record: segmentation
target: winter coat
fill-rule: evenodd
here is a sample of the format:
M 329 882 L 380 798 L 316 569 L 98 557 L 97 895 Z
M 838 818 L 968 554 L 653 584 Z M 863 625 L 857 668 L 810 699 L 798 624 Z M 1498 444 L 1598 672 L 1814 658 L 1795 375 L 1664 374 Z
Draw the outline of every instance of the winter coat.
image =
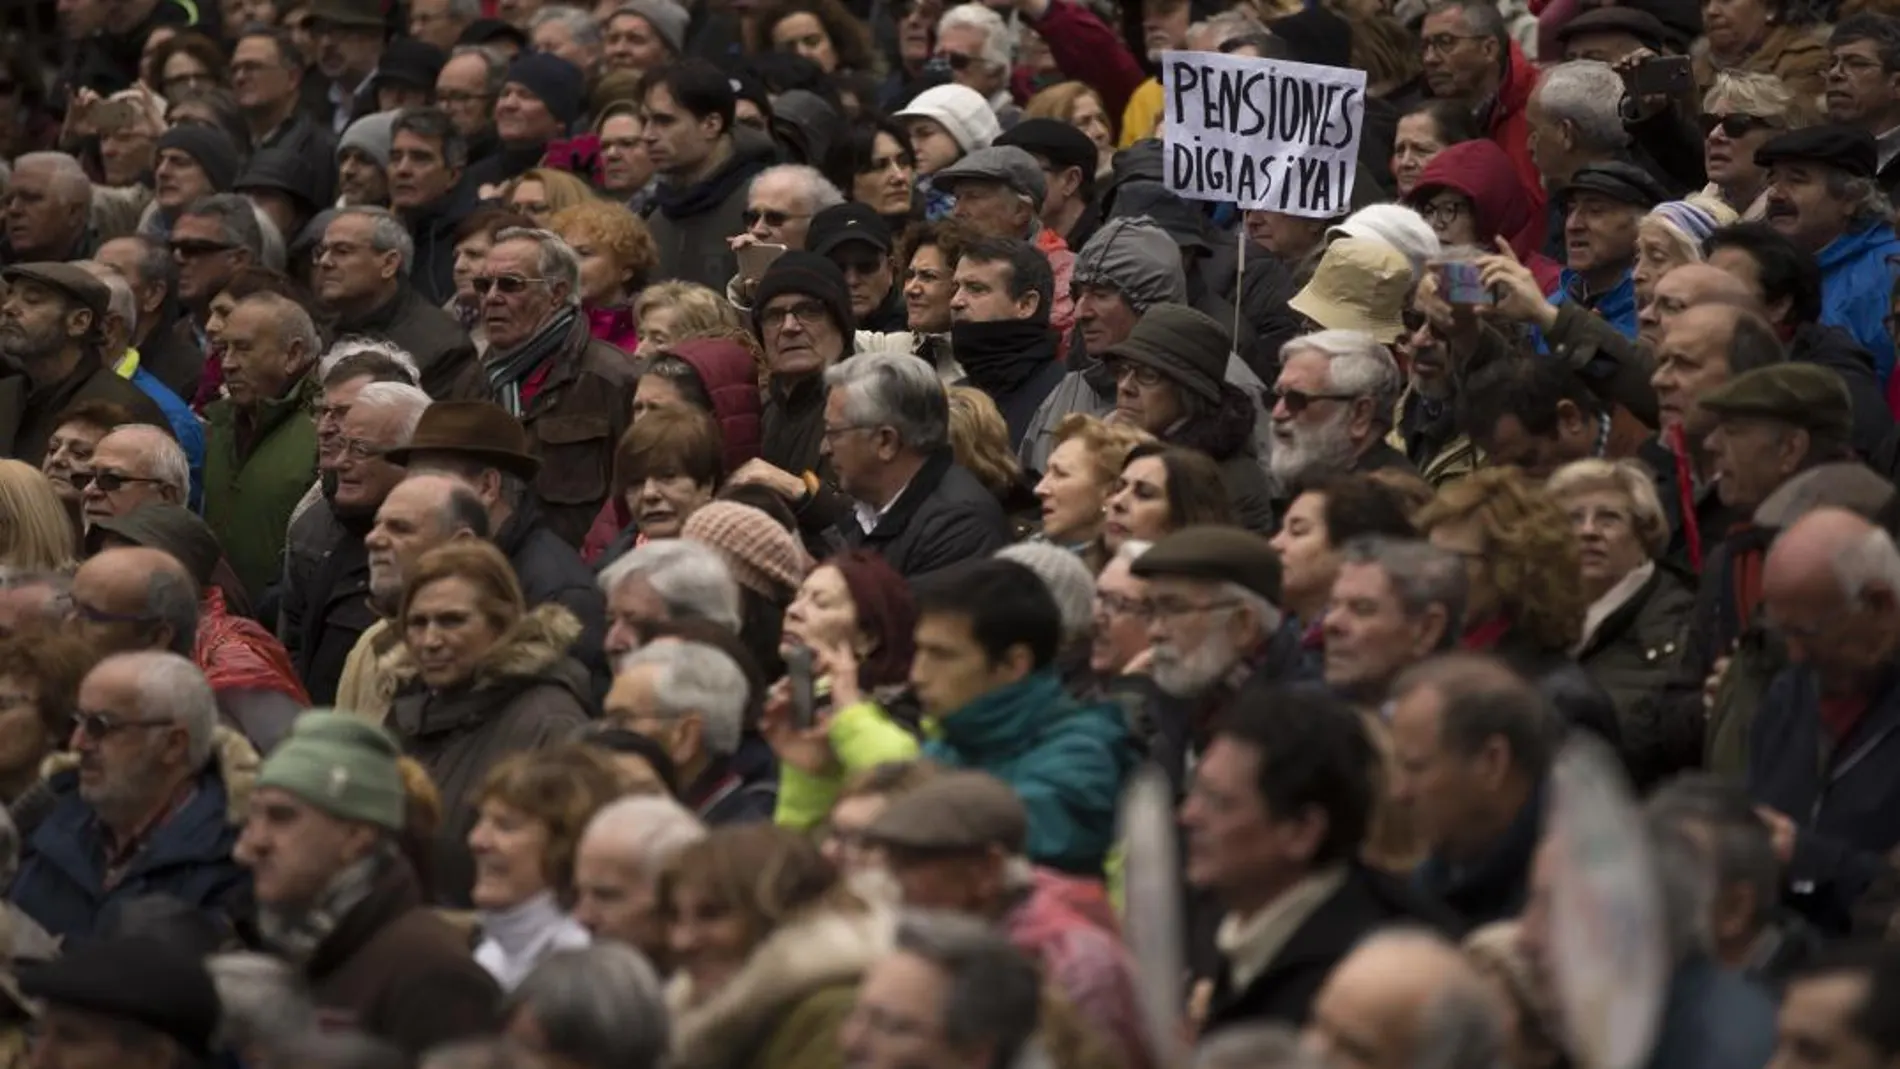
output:
M 1067 1001 L 1090 1030 L 1124 1054 L 1126 1069 L 1146 1069 L 1151 1063 L 1132 957 L 1113 927 L 1107 927 L 1077 909 L 1069 897 L 1078 881 L 1039 869 L 1003 918 L 1000 926 L 1012 945 L 1039 965 L 1046 983 Z
M 69 406 L 90 401 L 102 401 L 126 407 L 137 422 L 166 426 L 165 414 L 145 392 L 101 364 L 97 356 L 85 355 L 65 379 L 38 389 L 23 373 L 10 373 L 0 377 L 0 456 L 20 460 L 38 469 L 43 460 L 47 442 L 57 428 L 58 418 Z
M 399 656 L 403 641 L 401 634 L 386 619 L 376 621 L 359 639 L 346 660 L 334 701 L 336 711 L 351 713 L 380 724 L 385 721 L 398 683 L 388 666 L 391 659 Z
M 1894 427 L 1893 413 L 1873 356 L 1842 328 L 1808 322 L 1796 327 L 1788 344 L 1788 360 L 1815 364 L 1835 371 L 1847 386 L 1852 405 L 1853 425 L 1850 443 L 1862 457 L 1873 457 Z
M 1528 143 L 1530 131 L 1527 113 L 1528 105 L 1540 79 L 1538 68 L 1513 41 L 1510 45 L 1507 70 L 1483 120 L 1490 138 L 1506 151 L 1520 180 L 1533 220 L 1542 220 L 1547 199 L 1541 175 L 1534 162 Z M 1536 232 L 1534 245 L 1543 243 L 1542 227 Z
M 1162 436 L 1170 445 L 1200 450 L 1218 463 L 1221 480 L 1237 525 L 1262 534 L 1274 531 L 1273 485 L 1253 444 L 1259 407 L 1240 387 L 1224 383 L 1219 406 L 1204 418 L 1187 420 Z
M 691 977 L 684 972 L 676 974 L 665 993 L 673 1024 L 669 1069 L 837 1069 L 844 1064 L 838 1032 L 855 1004 L 859 979 L 894 945 L 894 915 L 882 910 L 818 903 L 786 918 L 754 947 L 741 968 L 720 989 L 701 1000 L 695 998 Z
M 226 724 L 241 732 L 260 752 L 267 753 L 288 734 L 295 717 L 312 704 L 285 649 L 277 638 L 255 621 L 232 615 L 226 608 L 222 591 L 212 586 L 203 593 L 192 658 L 213 689 Z
M 317 473 L 316 427 L 309 410 L 321 386 L 308 374 L 280 397 L 257 404 L 247 442 L 240 442 L 240 411 L 228 400 L 215 401 L 205 409 L 208 423 L 204 518 L 226 551 L 233 569 L 248 591 L 264 592 L 278 576 L 291 514 Z
M 964 561 L 986 557 L 1010 542 L 1008 522 L 996 497 L 970 472 L 955 463 L 950 450 L 944 447 L 929 457 L 894 502 L 878 517 L 875 528 L 866 532 L 853 512 L 839 523 L 839 536 L 846 546 L 879 552 L 898 573 L 913 581 Z
M 466 934 L 449 924 L 424 899 L 417 879 L 408 862 L 394 857 L 368 897 L 344 914 L 313 953 L 303 970 L 315 1003 L 326 1020 L 342 1015 L 347 1019 L 337 1022 L 393 1044 L 411 1058 L 443 1043 L 490 1034 L 500 1028 L 500 991 L 490 975 L 471 958 Z
M 300 592 L 286 592 L 286 614 L 294 614 L 300 622 L 297 645 L 292 651 L 299 673 L 315 702 L 320 705 L 332 704 L 347 657 L 368 628 L 378 619 L 370 603 L 368 551 L 362 533 L 349 529 L 316 564 L 307 587 Z M 291 609 L 291 598 L 300 594 L 302 599 Z
M 1822 723 L 1819 680 L 1810 665 L 1791 664 L 1775 676 L 1761 702 L 1752 727 L 1746 786 L 1751 800 L 1793 818 L 1798 826 L 1793 856 L 1783 875 L 1791 904 L 1828 934 L 1846 934 L 1854 907 L 1887 863 L 1886 857 L 1900 842 L 1900 670 L 1887 669 L 1867 694 L 1871 703 L 1842 739 L 1834 740 Z
M 726 239 L 740 232 L 751 179 L 774 162 L 775 149 L 763 136 L 741 127 L 733 127 L 730 158 L 706 179 L 680 190 L 663 183 L 657 193 L 655 206 L 646 219 L 659 257 L 653 277 L 700 283 L 722 293 L 725 282 L 737 273 L 737 260 Z
M 736 342 L 717 338 L 695 338 L 669 345 L 664 350 L 688 363 L 698 376 L 712 402 L 714 415 L 721 431 L 724 470 L 729 474 L 748 461 L 761 455 L 761 431 L 762 409 L 757 362 L 750 351 Z
M 1892 282 L 1888 259 L 1900 253 L 1900 239 L 1889 222 L 1882 219 L 1847 232 L 1820 250 L 1817 256 L 1822 274 L 1822 324 L 1841 328 L 1873 356 L 1881 383 L 1887 384 L 1894 364 L 1894 342 L 1884 322 L 1889 313 Z
M 1726 71 L 1772 75 L 1783 83 L 1793 96 L 1812 100 L 1821 96 L 1825 89 L 1825 75 L 1831 60 L 1824 27 L 1783 26 L 1771 29 L 1749 52 L 1740 65 L 1729 68 L 1719 67 L 1709 53 L 1706 40 L 1699 40 L 1691 52 L 1697 99 L 1703 98 L 1713 87 L 1716 74 Z
M 533 496 L 549 528 L 570 545 L 579 548 L 592 521 L 610 495 L 615 449 L 630 423 L 636 364 L 630 354 L 592 338 L 584 318 L 577 322 L 532 401 L 527 403 L 521 419 L 541 466 L 532 484 Z M 451 391 L 452 400 L 497 400 L 483 364 L 472 360 Z
M 1009 322 L 958 324 L 951 333 L 952 346 L 967 377 L 955 385 L 969 386 L 985 393 L 996 405 L 1004 421 L 1011 451 L 1017 449 L 1038 407 L 1067 373 L 1059 354 L 1059 335 L 1052 329 L 1033 330 L 1027 323 Z
M 867 699 L 834 712 L 824 723 L 836 767 L 832 774 L 814 776 L 790 764 L 781 764 L 774 822 L 803 832 L 815 827 L 825 818 L 845 781 L 856 773 L 880 764 L 915 760 L 919 751 L 918 741 L 908 730 L 891 720 L 879 706 Z
M 1454 402 L 1429 402 L 1408 385 L 1397 402 L 1386 444 L 1402 452 L 1424 480 L 1435 489 L 1470 474 L 1483 463 L 1483 454 L 1457 426 Z
M 477 205 L 475 188 L 465 179 L 449 193 L 435 202 L 414 211 L 401 213 L 403 221 L 408 227 L 416 251 L 408 285 L 426 302 L 439 308 L 455 294 L 453 277 L 455 232 Z M 424 389 L 429 389 L 425 376 Z
M 1566 268 L 1559 273 L 1559 286 L 1548 298 L 1556 306 L 1575 305 L 1588 308 L 1625 338 L 1635 339 L 1637 332 L 1637 312 L 1633 274 L 1626 269 L 1616 285 L 1596 293 L 1589 293 L 1581 275 Z M 1534 331 L 1541 352 L 1551 347 L 1540 331 Z
M 938 736 L 925 746 L 923 756 L 945 766 L 983 771 L 1011 785 L 1024 804 L 1030 820 L 1025 854 L 1033 861 L 1067 873 L 1098 877 L 1114 835 L 1115 814 L 1122 784 L 1135 758 L 1122 709 L 1110 704 L 1083 705 L 1064 692 L 1054 669 L 1045 669 L 981 697 L 937 721 Z
M 616 307 L 590 307 L 583 310 L 589 323 L 590 333 L 594 338 L 631 354 L 638 348 L 637 324 L 631 307 L 625 305 Z
M 494 544 L 507 556 L 520 584 L 525 602 L 531 608 L 552 603 L 566 609 L 582 627 L 568 652 L 586 668 L 595 681 L 595 692 L 603 696 L 611 676 L 604 651 L 607 613 L 605 595 L 597 584 L 593 571 L 584 564 L 574 548 L 554 534 L 542 520 L 533 501 L 529 500 L 495 533 Z
M 1633 588 L 1614 590 L 1606 596 L 1619 598 L 1581 643 L 1574 654 L 1576 661 L 1609 695 L 1614 704 L 1633 783 L 1640 791 L 1675 769 L 1656 721 L 1668 712 L 1662 702 L 1666 682 L 1678 669 L 1686 648 L 1686 632 L 1696 598 L 1693 590 L 1671 571 L 1650 564 L 1649 575 Z
M 79 793 L 78 756 L 61 752 L 48 759 L 46 784 L 52 807 L 26 835 L 8 899 L 52 935 L 73 941 L 115 927 L 114 913 L 133 900 L 161 894 L 227 922 L 231 911 L 249 898 L 250 876 L 232 857 L 260 762 L 257 753 L 241 736 L 223 727 L 215 730 L 213 752 L 184 803 L 147 834 L 145 842 L 115 883 L 106 886 L 104 828 Z
M 1477 856 L 1452 860 L 1435 853 L 1425 859 L 1413 873 L 1414 887 L 1450 909 L 1468 930 L 1496 921 L 1514 918 L 1520 914 L 1529 896 L 1532 864 L 1543 826 L 1544 793 L 1541 787 L 1531 794 L 1501 836 Z
M 1691 564 L 1689 530 L 1684 519 L 1684 490 L 1689 499 L 1700 544 L 1699 552 L 1704 560 L 1731 527 L 1748 517 L 1723 504 L 1712 485 L 1684 488 L 1681 483 L 1676 456 L 1659 436 L 1646 441 L 1636 454 L 1656 475 L 1656 490 L 1671 532 L 1669 546 L 1662 561 L 1689 574 L 1696 574 Z
M 1565 651 L 1540 648 L 1520 629 L 1513 629 L 1490 649 L 1521 676 L 1535 685 L 1559 719 L 1560 732 L 1580 727 L 1591 732 L 1621 755 L 1624 750 L 1616 708 L 1610 696 Z
M 389 667 L 399 686 L 386 724 L 403 744 L 405 752 L 423 765 L 444 799 L 445 812 L 437 838 L 435 877 L 439 896 L 455 906 L 467 906 L 473 870 L 466 839 L 476 820 L 476 792 L 491 768 L 500 760 L 520 752 L 564 741 L 588 717 L 592 699 L 585 670 L 566 655 L 581 629 L 570 613 L 557 606 L 541 606 L 528 613 L 483 657 L 470 681 L 447 692 L 433 692 L 420 682 L 413 654 L 404 645 Z
M 1670 977 L 1654 1044 L 1642 1069 L 1759 1069 L 1768 1065 L 1776 1053 L 1776 1003 L 1767 991 L 1741 974 L 1698 954 L 1678 964 Z
M 409 284 L 402 284 L 393 298 L 360 319 L 339 319 L 335 329 L 336 336 L 358 335 L 390 341 L 413 356 L 420 372 L 422 389 L 435 399 L 447 399 L 458 377 L 476 363 L 474 348 L 461 324 L 441 308 L 438 302 L 428 300 Z
M 1545 227 L 1510 156 L 1494 141 L 1482 139 L 1452 144 L 1428 161 L 1404 202 L 1417 208 L 1428 204 L 1440 190 L 1450 190 L 1463 196 L 1471 203 L 1476 247 L 1485 250 L 1495 249 L 1495 238 L 1501 234 L 1510 242 L 1520 261 L 1531 269 L 1546 296 L 1557 290 L 1560 265 L 1541 253 L 1539 238 Z
M 321 483 L 315 483 L 306 493 L 288 528 L 280 589 L 275 612 L 259 615 L 268 624 L 274 617 L 278 636 L 295 660 L 299 657 L 306 628 L 305 607 L 312 599 L 311 589 L 318 569 L 328 554 L 350 535 L 336 516 L 327 499 L 322 494 Z

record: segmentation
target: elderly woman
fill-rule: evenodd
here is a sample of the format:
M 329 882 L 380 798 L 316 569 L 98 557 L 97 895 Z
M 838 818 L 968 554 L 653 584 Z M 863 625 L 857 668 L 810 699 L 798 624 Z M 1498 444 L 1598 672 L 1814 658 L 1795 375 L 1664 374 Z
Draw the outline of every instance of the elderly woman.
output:
M 717 335 L 729 331 L 746 332 L 738 313 L 721 295 L 707 286 L 676 280 L 669 280 L 652 285 L 641 291 L 633 304 L 640 344 L 635 354 L 642 358 L 683 339 Z
M 670 1035 L 661 980 L 648 960 L 635 948 L 615 942 L 604 942 L 582 948 L 562 949 L 549 954 L 507 997 L 502 1008 L 508 1036 L 552 1066 L 568 1069 L 625 1069 L 663 1064 Z
M 710 414 L 692 407 L 656 411 L 634 422 L 618 444 L 615 457 L 613 494 L 603 511 L 611 509 L 620 531 L 598 556 L 598 563 L 610 563 L 632 547 L 652 539 L 678 537 L 691 514 L 711 502 L 726 473 L 722 461 L 723 449 L 718 426 Z
M 1132 449 L 1154 440 L 1147 433 L 1124 423 L 1112 423 L 1081 413 L 1071 413 L 1056 428 L 1053 448 L 1034 492 L 1041 505 L 1041 532 L 1044 539 L 1084 551 L 1101 535 L 1107 512 L 1107 502 Z M 1099 568 L 1101 560 L 1092 561 Z
M 479 541 L 454 541 L 423 554 L 407 575 L 397 617 L 403 641 L 389 664 L 398 688 L 389 713 L 389 726 L 435 780 L 448 807 L 437 838 L 436 877 L 443 896 L 457 906 L 469 902 L 472 870 L 467 841 L 476 819 L 471 796 L 495 765 L 508 756 L 564 739 L 588 719 L 593 697 L 587 671 L 567 653 L 580 632 L 580 624 L 564 609 L 551 603 L 528 610 L 511 564 L 492 544 Z
M 474 862 L 474 881 L 469 897 L 479 912 L 481 939 L 473 955 L 505 991 L 512 989 L 547 955 L 559 949 L 588 945 L 587 931 L 564 912 L 574 895 L 574 862 L 581 836 L 593 814 L 620 794 L 620 773 L 610 760 L 589 746 L 573 744 L 513 755 L 489 770 L 477 797 L 478 818 L 467 839 Z
M 56 572 L 68 569 L 77 561 L 77 539 L 71 514 L 50 480 L 34 467 L 18 460 L 0 458 L 0 566 L 24 572 Z
M 1218 466 L 1203 453 L 1146 442 L 1131 449 L 1107 501 L 1103 526 L 1098 539 L 1102 551 L 1111 555 L 1129 538 L 1153 542 L 1178 529 L 1197 524 L 1230 524 L 1234 522 Z
M 716 829 L 677 856 L 661 878 L 661 906 L 678 972 L 668 995 L 674 1030 L 670 1069 L 794 1069 L 838 1062 L 838 1031 L 854 1005 L 858 979 L 891 948 L 892 919 L 851 892 L 809 837 L 767 823 Z
M 1820 120 L 1810 97 L 1796 94 L 1776 76 L 1758 73 L 1724 72 L 1716 74 L 1704 97 L 1701 117 L 1705 134 L 1705 169 L 1711 184 L 1703 192 L 1717 196 L 1745 220 L 1759 220 L 1765 216 L 1767 169 L 1755 163 L 1755 152 L 1779 133 L 1812 125 Z
M 1399 198 L 1408 201 L 1419 178 L 1438 154 L 1455 145 L 1473 141 L 1482 137 L 1467 107 L 1453 100 L 1429 100 L 1418 105 L 1401 117 L 1397 124 L 1390 166 Z
M 1569 724 L 1586 728 L 1620 747 L 1617 717 L 1609 696 L 1569 658 L 1580 637 L 1588 600 L 1581 579 L 1579 544 L 1568 516 L 1551 497 L 1516 468 L 1485 468 L 1440 488 L 1430 505 L 1413 517 L 1417 527 L 1433 545 L 1464 560 L 1467 582 L 1463 647 L 1493 653 L 1540 687 Z
M 1614 701 L 1625 749 L 1632 761 L 1631 775 L 1640 788 L 1673 770 L 1681 747 L 1661 738 L 1663 687 L 1678 667 L 1695 601 L 1694 592 L 1671 571 L 1655 563 L 1669 541 L 1669 525 L 1654 486 L 1654 475 L 1636 460 L 1587 459 L 1568 464 L 1550 476 L 1545 490 L 1568 515 L 1580 545 L 1580 574 L 1588 605 L 1573 656 Z
M 1655 285 L 1664 274 L 1678 266 L 1703 261 L 1702 244 L 1714 230 L 1738 221 L 1737 213 L 1718 197 L 1698 193 L 1684 200 L 1664 202 L 1655 206 L 1638 222 L 1635 264 L 1632 273 L 1638 308 L 1646 307 L 1653 297 Z
M 779 651 L 783 615 L 813 564 L 794 532 L 772 515 L 754 506 L 721 500 L 698 509 L 686 522 L 681 535 L 717 550 L 741 589 L 741 640 L 767 678 L 775 679 L 784 673 Z
M 1708 0 L 1703 9 L 1704 36 L 1696 43 L 1692 55 L 1692 69 L 1697 87 L 1707 93 L 1720 73 L 1739 72 L 1772 76 L 1798 98 L 1816 100 L 1823 94 L 1830 58 L 1824 26 L 1819 28 L 1813 8 L 1796 0 Z
M 1395 491 L 1367 474 L 1337 476 L 1303 491 L 1291 502 L 1280 531 L 1271 540 L 1283 563 L 1283 607 L 1306 626 L 1308 647 L 1318 646 L 1325 612 L 1340 568 L 1342 547 L 1355 538 L 1377 535 L 1405 539 L 1417 536 L 1404 501 Z
M 63 747 L 72 734 L 80 683 L 100 658 L 101 652 L 82 638 L 49 628 L 30 628 L 0 640 L 0 802 L 10 803 L 39 781 L 42 760 Z
M 571 246 L 579 259 L 582 306 L 588 317 L 592 336 L 633 354 L 639 348 L 632 302 L 657 262 L 657 251 L 644 222 L 623 206 L 596 198 L 556 211 L 546 224 Z

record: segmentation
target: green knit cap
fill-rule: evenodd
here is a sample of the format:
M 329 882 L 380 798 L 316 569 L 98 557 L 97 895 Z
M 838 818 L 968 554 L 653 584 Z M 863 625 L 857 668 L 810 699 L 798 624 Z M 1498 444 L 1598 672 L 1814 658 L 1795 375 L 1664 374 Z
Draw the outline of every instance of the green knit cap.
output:
M 372 823 L 399 832 L 405 824 L 406 798 L 398 761 L 400 750 L 394 738 L 380 726 L 357 716 L 312 708 L 297 718 L 292 733 L 273 750 L 260 769 L 257 786 L 281 789 L 337 818 Z

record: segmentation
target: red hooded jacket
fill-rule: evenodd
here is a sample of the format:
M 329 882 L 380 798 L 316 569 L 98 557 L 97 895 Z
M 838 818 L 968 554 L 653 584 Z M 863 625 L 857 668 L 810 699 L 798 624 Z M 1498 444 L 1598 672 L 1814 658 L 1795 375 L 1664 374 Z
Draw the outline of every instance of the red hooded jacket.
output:
M 1512 162 L 1501 147 L 1489 140 L 1475 140 L 1451 145 L 1431 158 L 1405 201 L 1415 208 L 1423 208 L 1440 189 L 1451 189 L 1471 201 L 1476 242 L 1482 249 L 1493 249 L 1496 235 L 1505 235 L 1519 259 L 1531 269 L 1546 296 L 1556 291 L 1561 267 L 1541 253 L 1543 213 L 1532 209 L 1532 203 Z
M 1508 65 L 1491 109 L 1488 133 L 1509 158 L 1530 200 L 1531 218 L 1535 221 L 1537 245 L 1541 247 L 1544 239 L 1546 196 L 1541 176 L 1533 161 L 1528 145 L 1529 129 L 1527 114 L 1528 102 L 1540 79 L 1540 72 L 1513 40 L 1509 45 Z

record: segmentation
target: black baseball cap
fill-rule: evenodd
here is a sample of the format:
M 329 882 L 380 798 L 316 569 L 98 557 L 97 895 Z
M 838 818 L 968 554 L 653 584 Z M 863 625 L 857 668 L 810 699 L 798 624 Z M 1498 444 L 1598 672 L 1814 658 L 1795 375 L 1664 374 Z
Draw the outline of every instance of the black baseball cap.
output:
M 893 251 L 894 241 L 889 224 L 868 205 L 858 202 L 849 202 L 824 209 L 813 216 L 807 235 L 807 249 L 825 257 L 848 242 L 867 243 L 886 255 Z

